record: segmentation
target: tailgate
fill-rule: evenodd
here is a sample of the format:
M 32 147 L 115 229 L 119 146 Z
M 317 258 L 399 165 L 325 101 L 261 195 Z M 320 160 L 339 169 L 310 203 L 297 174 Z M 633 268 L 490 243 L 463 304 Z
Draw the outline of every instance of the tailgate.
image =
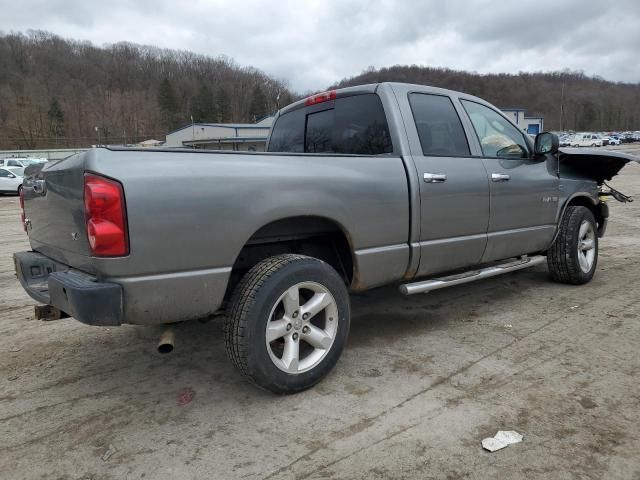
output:
M 85 263 L 77 261 L 78 256 L 87 257 L 91 254 L 86 231 L 83 201 L 84 167 L 88 152 L 71 156 L 63 160 L 28 167 L 25 173 L 25 179 L 23 187 L 27 230 L 32 248 L 58 261 L 74 266 L 72 263 Z

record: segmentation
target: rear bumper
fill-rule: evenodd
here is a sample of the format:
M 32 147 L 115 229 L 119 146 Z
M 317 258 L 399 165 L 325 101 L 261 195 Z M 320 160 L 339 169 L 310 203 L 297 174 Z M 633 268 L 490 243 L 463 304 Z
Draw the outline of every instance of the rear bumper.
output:
M 126 323 L 151 325 L 177 322 L 206 317 L 218 311 L 222 305 L 232 268 L 226 267 L 149 275 L 108 277 L 99 282 L 96 277 L 72 268 L 38 252 L 31 251 L 14 254 L 15 269 L 19 280 L 28 294 L 39 302 L 53 306 L 85 324 L 103 326 L 114 326 Z
M 95 277 L 71 268 L 37 252 L 21 252 L 14 255 L 15 270 L 18 278 L 25 291 L 33 298 L 39 302 L 51 305 L 66 313 L 85 324 L 101 326 L 116 326 L 122 324 L 124 315 L 123 298 L 123 288 L 117 283 L 97 282 Z

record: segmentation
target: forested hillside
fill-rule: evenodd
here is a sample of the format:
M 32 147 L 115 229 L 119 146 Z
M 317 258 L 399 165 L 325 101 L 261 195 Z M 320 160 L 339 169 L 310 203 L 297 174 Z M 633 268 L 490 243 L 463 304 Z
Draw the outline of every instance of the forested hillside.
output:
M 194 121 L 225 122 L 251 122 L 290 102 L 292 97 L 285 84 L 253 68 L 242 68 L 226 57 L 212 58 L 183 51 L 163 50 L 153 47 L 120 43 L 102 48 L 89 43 L 63 39 L 47 32 L 29 32 L 29 35 L 17 34 L 0 35 L 0 149 L 65 147 L 80 147 L 98 143 L 132 143 L 151 138 L 163 139 L 167 131 Z
M 359 75 L 341 81 L 333 87 L 341 87 L 385 81 L 394 81 L 429 85 L 461 91 L 481 97 L 501 108 L 522 107 L 533 113 L 545 115 L 545 130 L 592 130 L 599 131 L 640 129 L 640 83 L 632 84 L 613 83 L 599 78 L 588 77 L 578 72 L 523 73 L 515 75 L 503 74 L 491 74 L 483 75 L 446 69 L 415 66 L 396 66 L 378 69 L 371 68 Z M 563 113 L 561 121 L 561 104 Z
M 67 147 L 81 147 L 99 143 L 132 143 L 151 138 L 163 139 L 167 131 L 194 121 L 223 122 L 251 122 L 289 103 L 297 96 L 288 90 L 284 80 L 277 80 L 254 68 L 239 66 L 227 57 L 212 58 L 192 53 L 124 43 L 101 47 L 85 42 L 64 39 L 50 33 L 37 31 L 26 34 L 0 34 L 0 149 Z M 385 81 L 395 81 L 432 85 L 467 92 L 484 98 L 500 107 L 522 107 L 533 113 L 545 114 L 545 129 L 602 130 L 635 130 L 640 128 L 640 83 L 628 84 L 615 83 L 573 72 L 502 74 L 483 75 L 446 69 L 415 66 L 395 66 L 381 69 L 370 68 L 359 75 L 339 81 L 334 87 Z

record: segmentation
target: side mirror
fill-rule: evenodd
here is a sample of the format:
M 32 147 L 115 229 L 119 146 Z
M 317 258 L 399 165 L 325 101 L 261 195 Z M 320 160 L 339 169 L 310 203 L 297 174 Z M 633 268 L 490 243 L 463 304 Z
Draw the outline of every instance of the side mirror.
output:
M 8 178 L 16 178 L 16 176 L 12 174 L 10 174 L 9 173 Z
M 559 138 L 555 134 L 548 132 L 544 132 L 537 135 L 535 139 L 535 145 L 534 150 L 536 155 L 540 155 L 553 154 L 557 153 L 559 148 Z

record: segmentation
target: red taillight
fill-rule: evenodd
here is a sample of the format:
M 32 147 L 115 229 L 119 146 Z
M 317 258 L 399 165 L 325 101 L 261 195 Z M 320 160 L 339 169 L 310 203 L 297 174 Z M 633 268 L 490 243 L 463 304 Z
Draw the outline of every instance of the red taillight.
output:
M 19 203 L 21 212 L 20 216 L 24 231 L 27 232 L 25 209 L 24 210 L 25 205 L 24 204 L 24 195 L 22 187 L 19 192 Z
M 84 204 L 88 239 L 92 254 L 96 256 L 122 256 L 127 255 L 129 250 L 124 198 L 124 194 L 121 184 L 112 180 L 92 174 L 85 174 L 84 181 Z
M 336 99 L 336 90 L 332 90 L 313 95 L 305 99 L 305 105 L 308 106 L 329 101 Z

